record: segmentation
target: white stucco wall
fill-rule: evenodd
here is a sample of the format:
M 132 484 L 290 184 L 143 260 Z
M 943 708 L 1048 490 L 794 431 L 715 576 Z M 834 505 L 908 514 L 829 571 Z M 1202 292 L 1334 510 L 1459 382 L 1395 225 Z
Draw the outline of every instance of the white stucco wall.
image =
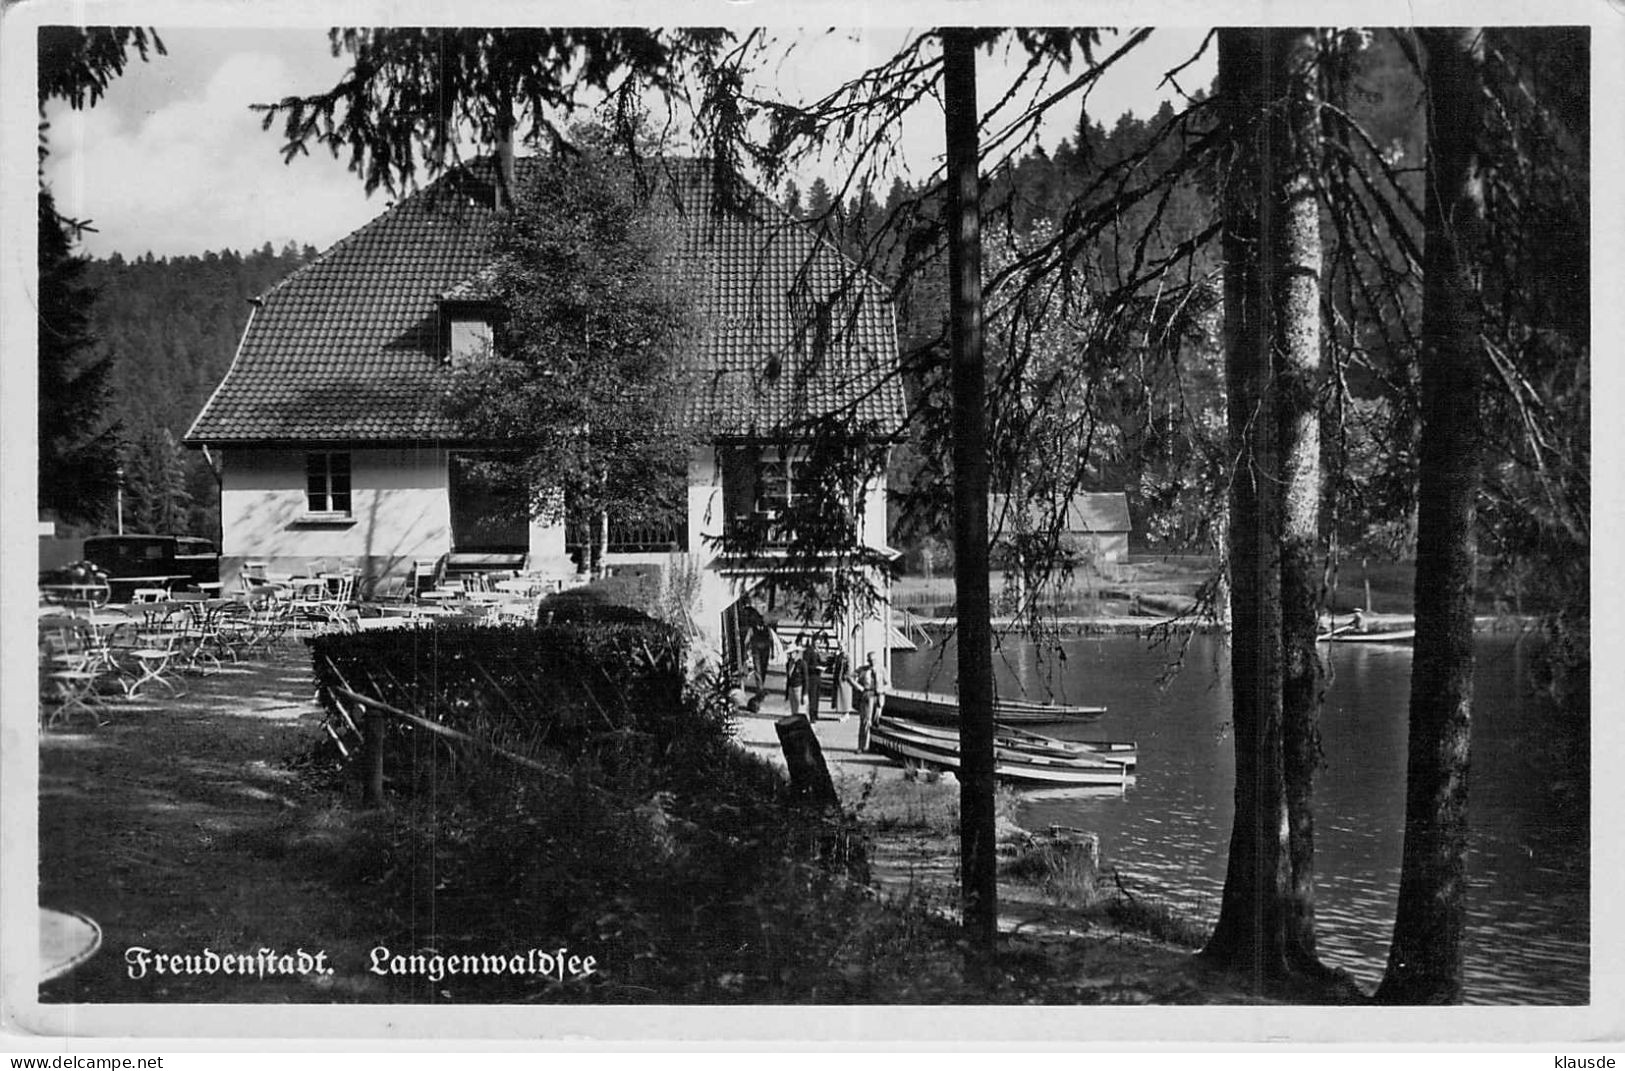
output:
M 721 535 L 724 515 L 722 486 L 715 447 L 701 445 L 692 452 L 689 463 L 687 479 L 688 513 L 687 547 L 689 553 L 708 565 L 716 556 L 715 548 L 707 541 Z
M 333 569 L 352 566 L 371 576 L 408 572 L 415 560 L 432 564 L 453 548 L 446 449 L 423 448 L 351 449 L 352 511 L 348 522 L 311 521 L 306 518 L 305 449 L 226 449 L 221 452 L 223 473 L 221 497 L 223 581 L 232 586 L 242 560 L 264 561 L 271 572 L 303 572 L 316 562 Z M 531 520 L 528 545 L 531 568 L 561 574 L 571 567 L 565 549 L 565 526 L 562 515 Z
M 532 517 L 528 529 L 528 567 L 531 571 L 558 576 L 570 575 L 575 570 L 566 550 L 567 530 L 562 503 L 562 495 L 555 490 L 552 497 L 558 505 L 549 513 L 539 517 Z
M 412 560 L 435 560 L 452 547 L 447 480 L 447 454 L 442 448 L 351 449 L 352 511 L 348 522 L 313 522 L 306 520 L 305 450 L 235 448 L 222 450 L 221 510 L 223 574 L 222 579 L 231 585 L 242 560 L 265 561 L 271 571 L 301 571 L 318 559 L 331 568 L 353 566 L 376 575 L 394 568 L 410 568 Z
M 409 571 L 413 561 L 433 562 L 453 548 L 446 449 L 351 449 L 352 510 L 348 522 L 312 521 L 306 516 L 305 450 L 235 448 L 222 450 L 222 581 L 234 587 L 242 561 L 263 561 L 271 572 L 302 573 L 319 563 L 330 569 L 354 567 L 373 577 Z M 721 534 L 724 518 L 722 487 L 715 449 L 697 448 L 688 465 L 688 559 L 701 569 L 696 617 L 706 641 L 721 650 L 722 614 L 757 578 L 722 574 L 712 539 Z M 565 533 L 562 521 L 533 520 L 530 532 L 531 569 L 562 573 L 571 568 L 564 553 Z M 862 536 L 869 546 L 880 548 L 886 544 L 885 486 L 883 477 L 866 488 Z M 888 607 L 857 626 L 854 657 L 869 649 L 883 649 Z M 612 555 L 612 563 L 650 562 L 669 567 L 671 555 Z

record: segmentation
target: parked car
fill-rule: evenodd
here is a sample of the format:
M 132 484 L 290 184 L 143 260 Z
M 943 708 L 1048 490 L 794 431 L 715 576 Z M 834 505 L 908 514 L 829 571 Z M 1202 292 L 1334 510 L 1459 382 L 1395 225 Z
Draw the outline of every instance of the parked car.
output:
M 202 538 L 176 535 L 104 535 L 87 538 L 84 543 L 84 558 L 108 576 L 115 588 L 133 586 L 119 584 L 120 579 L 164 577 L 169 578 L 168 585 L 176 588 L 219 582 L 219 554 L 211 541 Z

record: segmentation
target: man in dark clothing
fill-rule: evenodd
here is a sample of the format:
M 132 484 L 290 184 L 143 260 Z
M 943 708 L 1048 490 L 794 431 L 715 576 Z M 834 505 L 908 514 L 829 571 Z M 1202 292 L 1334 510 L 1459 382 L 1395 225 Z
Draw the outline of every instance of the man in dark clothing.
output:
M 809 721 L 818 722 L 823 669 L 816 637 L 808 637 L 804 651 L 803 658 L 806 673 L 808 713 Z
M 762 615 L 748 599 L 743 605 L 740 612 L 740 620 L 749 666 L 756 678 L 755 689 L 758 708 L 766 693 L 766 676 L 772 643 L 768 627 Z

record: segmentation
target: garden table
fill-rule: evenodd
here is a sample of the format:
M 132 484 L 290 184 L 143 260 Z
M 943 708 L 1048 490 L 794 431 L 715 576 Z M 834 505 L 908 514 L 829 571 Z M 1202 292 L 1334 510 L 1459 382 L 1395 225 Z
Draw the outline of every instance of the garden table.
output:
M 91 958 L 102 945 L 102 930 L 92 919 L 76 912 L 66 912 L 49 909 L 42 906 L 39 910 L 39 982 L 43 984 L 67 973 Z
M 177 583 L 189 580 L 188 574 L 155 574 L 140 576 L 110 577 L 108 583 L 111 594 L 111 601 L 128 602 L 136 589 L 156 589 L 167 592 Z

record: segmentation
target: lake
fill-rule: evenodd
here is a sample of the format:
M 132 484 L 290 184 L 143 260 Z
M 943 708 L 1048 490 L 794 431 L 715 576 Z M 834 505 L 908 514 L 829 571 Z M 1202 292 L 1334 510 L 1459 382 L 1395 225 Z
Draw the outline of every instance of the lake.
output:
M 1108 705 L 1109 713 L 1087 724 L 1039 727 L 1050 735 L 1138 740 L 1140 753 L 1137 781 L 1123 794 L 1027 801 L 1021 824 L 1040 831 L 1055 823 L 1098 832 L 1105 864 L 1117 867 L 1130 891 L 1164 898 L 1211 923 L 1218 913 L 1233 809 L 1233 768 L 1227 646 L 1216 636 L 1197 636 L 1185 653 L 1183 667 L 1166 681 L 1174 651 L 1128 636 L 1069 638 L 1041 654 L 1030 642 L 1006 638 L 994 654 L 1001 693 Z M 1482 1004 L 1586 1004 L 1589 999 L 1589 753 L 1585 726 L 1560 718 L 1535 689 L 1530 674 L 1537 638 L 1484 637 L 1478 647 L 1470 779 L 1469 916 L 1466 959 L 1467 1001 Z M 1323 760 L 1315 795 L 1318 940 L 1324 961 L 1348 970 L 1370 991 L 1382 976 L 1396 906 L 1402 848 L 1408 691 L 1412 656 L 1409 646 L 1324 646 L 1333 675 L 1322 714 Z M 899 686 L 951 691 L 957 668 L 952 644 L 897 654 L 893 676 Z

